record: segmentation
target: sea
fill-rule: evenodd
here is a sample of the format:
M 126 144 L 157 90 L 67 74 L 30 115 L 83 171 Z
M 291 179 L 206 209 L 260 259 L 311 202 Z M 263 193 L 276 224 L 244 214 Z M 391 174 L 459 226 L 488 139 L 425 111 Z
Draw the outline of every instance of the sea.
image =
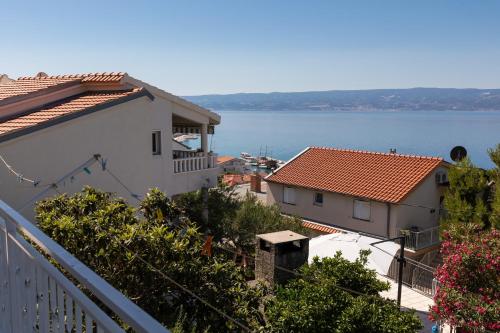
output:
M 255 155 L 264 154 L 267 150 L 267 155 L 285 161 L 291 158 L 309 146 L 321 146 L 382 152 L 387 152 L 391 149 L 396 149 L 397 153 L 417 155 L 440 156 L 451 162 L 450 153 L 452 148 L 459 145 L 465 147 L 473 163 L 480 167 L 491 168 L 493 165 L 486 151 L 500 142 L 500 111 L 318 111 L 237 111 L 214 111 L 221 115 L 221 124 L 217 126 L 209 142 L 212 150 L 220 155 L 228 155 L 239 156 L 242 151 Z

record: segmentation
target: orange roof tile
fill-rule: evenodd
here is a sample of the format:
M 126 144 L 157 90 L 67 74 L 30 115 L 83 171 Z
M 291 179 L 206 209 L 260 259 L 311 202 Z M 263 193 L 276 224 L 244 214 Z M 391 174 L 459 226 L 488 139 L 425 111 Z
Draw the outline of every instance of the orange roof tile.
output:
M 17 80 L 5 83 L 0 85 L 0 101 L 11 97 L 25 95 L 55 86 L 65 83 L 73 81 L 77 81 L 77 79 L 69 78 L 38 78 L 40 79 L 24 80 L 26 79 Z
M 235 157 L 231 156 L 218 156 L 217 158 L 217 162 L 218 164 L 225 163 L 227 162 L 235 159 Z
M 224 174 L 222 182 L 229 186 L 233 186 L 250 182 L 250 175 L 244 174 L 245 175 L 237 174 Z
M 427 176 L 437 167 L 443 163 L 443 158 L 396 154 L 314 147 L 306 150 L 274 173 L 267 177 L 266 181 L 329 192 L 333 192 L 380 201 L 396 203 L 402 200 Z
M 324 233 L 331 234 L 338 233 L 342 233 L 342 231 L 333 227 L 328 226 L 321 224 L 308 221 L 303 221 L 302 224 L 304 227 L 317 231 Z
M 100 73 L 78 74 L 68 75 L 46 76 L 45 75 L 32 77 L 20 77 L 16 80 L 9 82 L 0 85 L 0 101 L 9 98 L 17 96 L 22 96 L 60 85 L 70 82 L 80 83 L 117 83 L 121 81 L 126 74 L 127 73 L 116 72 L 118 73 L 113 72 L 109 73 Z
M 32 110 L 27 114 L 19 116 L 3 121 L 0 120 L 0 136 L 16 131 L 34 126 L 71 114 L 85 110 L 99 105 L 118 100 L 124 97 L 129 96 L 142 90 L 140 87 L 129 91 L 90 92 L 85 93 L 67 98 L 42 107 L 38 109 Z

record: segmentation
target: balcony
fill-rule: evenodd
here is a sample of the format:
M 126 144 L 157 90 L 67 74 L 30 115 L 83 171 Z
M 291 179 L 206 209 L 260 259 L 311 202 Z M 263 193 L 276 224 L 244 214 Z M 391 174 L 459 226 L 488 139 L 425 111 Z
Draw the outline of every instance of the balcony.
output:
M 405 235 L 405 244 L 407 248 L 413 250 L 417 251 L 431 246 L 437 245 L 440 243 L 439 234 L 439 226 L 438 226 L 420 231 L 408 230 L 400 230 L 400 235 Z
M 6 204 L 0 200 L 0 333 L 37 332 L 126 332 L 111 318 L 116 318 L 128 325 L 136 332 L 150 332 L 169 333 L 164 327 L 50 238 Z M 105 312 L 80 290 L 75 283 L 92 294 L 97 299 L 97 303 L 103 304 L 110 310 Z M 46 254 L 52 259 L 65 271 L 66 275 L 45 258 Z M 65 276 L 70 275 L 71 280 Z
M 183 151 L 184 155 L 177 155 L 180 156 L 185 156 L 183 157 L 175 157 L 175 151 L 174 153 L 173 166 L 175 174 L 180 173 L 191 172 L 209 169 L 217 168 L 217 154 L 210 154 L 206 155 L 203 153 L 191 153 L 187 155 Z

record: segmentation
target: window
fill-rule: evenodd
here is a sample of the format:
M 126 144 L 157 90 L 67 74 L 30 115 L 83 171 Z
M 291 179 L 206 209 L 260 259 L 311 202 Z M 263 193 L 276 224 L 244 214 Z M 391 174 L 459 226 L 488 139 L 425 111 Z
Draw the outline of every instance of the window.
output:
M 283 202 L 289 204 L 295 204 L 295 188 L 285 186 L 284 189 L 284 191 Z
M 323 205 L 323 193 L 316 192 L 315 194 L 314 192 L 314 205 L 321 206 Z
M 161 131 L 153 131 L 152 134 L 152 154 L 155 155 L 161 155 Z
M 357 200 L 355 198 L 354 203 L 353 212 L 353 216 L 354 218 L 363 220 L 370 221 L 371 209 L 370 203 L 369 201 Z

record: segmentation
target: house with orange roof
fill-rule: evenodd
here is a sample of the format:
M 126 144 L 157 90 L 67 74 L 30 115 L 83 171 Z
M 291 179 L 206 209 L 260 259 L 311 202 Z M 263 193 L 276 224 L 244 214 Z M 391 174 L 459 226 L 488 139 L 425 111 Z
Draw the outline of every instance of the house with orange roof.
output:
M 444 190 L 447 184 L 447 172 L 449 164 L 441 158 L 329 148 L 309 147 L 265 178 L 268 184 L 267 199 L 268 204 L 278 204 L 283 213 L 297 216 L 326 225 L 388 238 L 403 234 L 407 235 L 408 247 L 418 250 L 439 243 L 438 229 Z
M 240 158 L 235 157 L 231 156 L 220 156 L 217 158 L 217 162 L 221 170 L 221 172 L 226 173 L 236 173 L 241 174 L 245 172 L 246 170 L 246 161 Z
M 43 72 L 33 76 L 21 77 L 16 80 L 3 79 L 0 88 L 0 198 L 27 216 L 31 215 L 34 202 L 50 195 L 79 191 L 85 185 L 116 193 L 133 203 L 153 187 L 158 187 L 170 196 L 199 189 L 203 186 L 216 186 L 219 171 L 216 154 L 208 150 L 208 135 L 215 133 L 213 128 L 221 122 L 219 115 L 123 73 L 99 73 L 49 76 Z M 192 149 L 172 140 L 174 133 L 189 134 L 201 137 L 200 146 Z

